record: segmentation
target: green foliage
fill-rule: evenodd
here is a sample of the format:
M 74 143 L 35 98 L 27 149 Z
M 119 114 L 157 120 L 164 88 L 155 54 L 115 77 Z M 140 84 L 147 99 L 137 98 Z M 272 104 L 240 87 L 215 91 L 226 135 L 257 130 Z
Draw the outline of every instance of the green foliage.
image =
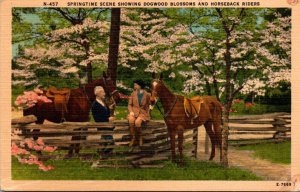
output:
M 276 105 L 280 104 L 281 105 L 285 104 L 287 105 L 291 105 L 291 83 L 289 82 L 280 82 L 277 87 L 273 88 L 268 88 L 266 91 L 266 95 L 263 97 L 261 97 L 259 98 L 261 103 L 266 104 Z
M 19 86 L 15 85 L 17 86 L 12 86 L 11 101 L 12 106 L 16 107 L 15 103 L 14 103 L 18 95 L 24 94 L 23 93 L 25 90 L 23 86 Z
M 168 161 L 164 162 L 165 167 L 161 169 L 156 168 L 150 169 L 146 169 L 106 168 L 91 168 L 91 164 L 76 159 L 66 160 L 48 160 L 47 162 L 55 167 L 55 169 L 48 172 L 39 171 L 37 167 L 29 165 L 23 165 L 18 162 L 16 158 L 12 158 L 12 180 L 40 180 L 42 177 L 42 180 L 263 180 L 259 177 L 250 172 L 236 168 L 225 168 L 213 162 L 208 162 L 192 160 L 185 158 L 186 162 L 186 167 L 179 167 L 175 164 Z
M 244 146 L 238 147 L 238 149 L 243 150 L 250 150 L 254 151 L 254 155 L 257 157 L 264 159 L 269 160 L 274 163 L 290 164 L 291 162 L 291 143 L 289 140 L 288 142 L 278 143 L 258 144 L 259 145 L 249 146 Z

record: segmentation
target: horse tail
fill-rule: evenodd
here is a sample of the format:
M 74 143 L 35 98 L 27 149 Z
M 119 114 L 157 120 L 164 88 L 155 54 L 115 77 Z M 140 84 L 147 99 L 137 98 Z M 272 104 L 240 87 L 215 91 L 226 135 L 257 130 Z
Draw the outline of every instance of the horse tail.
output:
M 222 131 L 223 123 L 222 112 L 222 108 L 221 104 L 217 101 L 215 101 L 214 104 L 214 117 L 215 115 L 214 119 L 215 123 L 214 121 L 214 128 L 218 143 L 218 145 L 220 148 L 221 150 L 222 146 Z

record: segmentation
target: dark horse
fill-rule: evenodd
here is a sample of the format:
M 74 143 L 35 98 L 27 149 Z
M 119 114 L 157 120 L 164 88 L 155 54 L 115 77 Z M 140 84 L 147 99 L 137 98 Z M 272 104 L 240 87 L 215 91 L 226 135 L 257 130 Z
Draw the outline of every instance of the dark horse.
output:
M 210 138 L 212 146 L 210 160 L 214 159 L 215 153 L 215 145 L 217 144 L 220 148 L 220 160 L 222 160 L 222 156 L 221 147 L 222 143 L 221 126 L 222 116 L 221 118 L 222 110 L 221 105 L 215 98 L 208 96 L 202 97 L 204 102 L 200 104 L 200 110 L 196 119 L 192 119 L 186 115 L 184 104 L 184 97 L 182 96 L 173 94 L 164 84 L 161 79 L 162 75 L 160 79 L 154 79 L 151 84 L 152 84 L 151 104 L 153 105 L 157 102 L 159 97 L 162 104 L 164 111 L 164 119 L 167 126 L 168 132 L 170 138 L 172 157 L 171 155 L 172 161 L 175 161 L 175 138 L 178 134 L 178 147 L 180 155 L 180 165 L 183 166 L 183 149 L 184 133 L 184 129 L 197 128 L 203 124 Z M 211 126 L 214 125 L 214 127 Z
M 74 122 L 86 122 L 90 120 L 89 115 L 90 109 L 92 104 L 95 99 L 94 88 L 97 86 L 103 86 L 107 96 L 113 98 L 116 102 L 119 100 L 120 96 L 114 84 L 110 77 L 107 77 L 105 73 L 103 73 L 103 77 L 99 79 L 95 80 L 90 83 L 86 84 L 79 88 L 71 89 L 69 99 L 67 105 L 67 111 L 62 118 L 62 112 L 56 110 L 53 102 L 49 103 L 41 102 L 36 103 L 36 105 L 30 108 L 24 109 L 23 114 L 24 116 L 29 115 L 35 115 L 37 118 L 36 124 L 43 124 L 44 120 L 47 120 L 56 123 L 60 123 L 64 120 Z M 85 139 L 79 136 L 73 136 L 72 140 Z M 76 145 L 75 153 L 79 153 L 79 145 Z M 71 147 L 69 154 L 73 153 Z M 44 96 L 47 91 L 44 91 Z M 38 129 L 34 131 L 39 131 Z

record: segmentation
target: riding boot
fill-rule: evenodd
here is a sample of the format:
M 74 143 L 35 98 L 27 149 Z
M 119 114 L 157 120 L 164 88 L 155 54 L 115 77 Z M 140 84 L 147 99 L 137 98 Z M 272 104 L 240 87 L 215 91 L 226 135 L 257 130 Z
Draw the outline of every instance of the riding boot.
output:
M 137 141 L 139 146 L 142 146 L 143 144 L 143 140 L 142 136 L 141 127 L 136 127 L 137 135 L 137 137 L 138 141 Z
M 130 136 L 130 140 L 131 140 L 129 144 L 129 147 L 132 147 L 135 143 L 135 137 L 134 124 L 129 124 Z

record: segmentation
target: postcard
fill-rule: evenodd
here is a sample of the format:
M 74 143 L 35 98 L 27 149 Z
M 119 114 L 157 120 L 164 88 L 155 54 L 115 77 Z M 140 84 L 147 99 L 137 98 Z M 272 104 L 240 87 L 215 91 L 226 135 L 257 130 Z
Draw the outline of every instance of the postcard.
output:
M 299 0 L 268 1 L 264 0 L 248 1 L 180 0 L 146 0 L 140 1 L 130 0 L 72 1 L 38 0 L 34 1 L 2 0 L 0 5 L 1 25 L 0 77 L 1 127 L 1 171 L 0 190 L 5 191 L 300 191 L 299 124 L 298 114 L 300 101 L 298 68 L 300 23 Z

